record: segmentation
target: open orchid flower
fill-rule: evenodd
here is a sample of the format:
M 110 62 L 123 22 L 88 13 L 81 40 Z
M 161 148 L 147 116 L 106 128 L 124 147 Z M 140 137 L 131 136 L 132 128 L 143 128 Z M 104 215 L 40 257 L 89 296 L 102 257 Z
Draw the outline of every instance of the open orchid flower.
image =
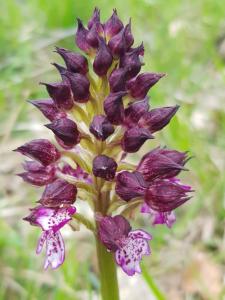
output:
M 187 170 L 188 153 L 162 147 L 151 148 L 151 143 L 157 133 L 170 123 L 180 107 L 175 104 L 164 107 L 155 107 L 150 99 L 151 90 L 156 88 L 158 82 L 163 82 L 164 73 L 160 70 L 153 72 L 141 71 L 144 61 L 144 44 L 135 45 L 130 19 L 125 25 L 120 19 L 115 8 L 109 20 L 102 22 L 99 9 L 95 8 L 92 16 L 86 25 L 78 18 L 75 40 L 77 46 L 83 53 L 78 53 L 64 48 L 56 47 L 54 51 L 58 54 L 64 65 L 53 63 L 60 76 L 59 82 L 41 83 L 48 94 L 47 98 L 28 101 L 35 107 L 49 120 L 45 130 L 49 129 L 55 142 L 40 138 L 26 143 L 15 150 L 30 159 L 23 164 L 24 172 L 18 174 L 24 181 L 44 189 L 36 207 L 31 209 L 30 215 L 24 219 L 32 225 L 39 227 L 42 231 L 37 248 L 38 255 L 45 245 L 46 251 L 45 268 L 56 268 L 63 263 L 65 256 L 65 248 L 60 229 L 70 223 L 72 218 L 93 232 L 96 240 L 100 274 L 104 281 L 102 287 L 102 299 L 107 300 L 111 290 L 117 290 L 115 268 L 116 263 L 124 272 L 130 276 L 141 272 L 140 262 L 144 256 L 150 255 L 149 242 L 153 237 L 143 229 L 132 230 L 128 219 L 139 211 L 149 215 L 153 223 L 148 225 L 164 224 L 170 228 L 176 222 L 175 209 L 187 202 L 190 198 L 191 187 L 181 183 L 178 177 L 181 172 Z M 149 146 L 149 151 L 141 157 L 136 165 L 130 163 L 134 152 L 138 158 L 138 152 L 146 142 Z M 79 209 L 79 201 L 85 201 L 93 211 L 92 217 Z M 79 200 L 74 208 L 75 199 Z
M 99 231 L 99 236 L 102 243 L 106 246 L 109 251 L 115 252 L 115 256 L 116 262 L 123 270 L 126 273 L 130 276 L 134 275 L 136 273 L 141 273 L 140 264 L 143 255 L 150 255 L 150 249 L 148 241 L 152 239 L 152 236 L 146 232 L 140 229 L 138 230 L 131 230 L 131 227 L 129 223 L 123 216 L 118 215 L 114 217 L 104 217 L 100 220 Z

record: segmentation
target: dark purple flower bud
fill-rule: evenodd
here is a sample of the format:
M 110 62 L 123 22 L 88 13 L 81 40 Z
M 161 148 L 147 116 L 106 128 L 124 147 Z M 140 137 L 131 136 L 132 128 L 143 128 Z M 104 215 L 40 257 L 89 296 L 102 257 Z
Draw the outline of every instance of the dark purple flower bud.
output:
M 54 174 L 48 172 L 42 171 L 44 172 L 39 171 L 41 172 L 26 172 L 18 174 L 24 181 L 37 186 L 42 186 L 52 182 L 56 179 L 55 178 Z
M 50 183 L 55 180 L 55 167 L 52 165 L 46 167 L 39 163 L 34 161 L 28 161 L 24 163 L 24 169 L 28 172 L 26 172 L 19 174 L 18 174 L 24 181 L 37 186 L 42 186 Z
M 63 81 L 59 83 L 51 83 L 53 84 L 45 83 L 41 83 L 41 84 L 45 85 L 49 95 L 54 101 L 55 103 L 58 107 L 60 109 L 70 110 L 73 106 L 73 101 L 72 94 L 70 88 L 70 87 L 67 82 Z
M 93 174 L 97 177 L 103 178 L 104 179 L 108 181 L 112 180 L 115 176 L 116 171 L 117 167 L 117 163 L 111 158 L 105 155 L 99 155 L 95 157 L 93 161 Z
M 67 69 L 61 65 L 60 65 L 56 63 L 52 63 L 52 64 L 58 71 L 63 81 L 64 82 L 68 83 L 68 80 L 65 76 L 66 71 L 67 73 Z
M 104 115 L 95 115 L 90 125 L 90 132 L 98 139 L 103 141 L 107 139 L 114 131 L 114 127 L 113 126 Z
M 126 131 L 122 140 L 122 147 L 125 152 L 133 153 L 138 151 L 145 142 L 145 141 L 149 139 L 153 139 L 155 137 L 153 137 L 148 129 L 136 127 L 132 127 L 134 128 L 131 128 Z
M 118 125 L 122 123 L 124 118 L 124 108 L 122 100 L 122 97 L 126 95 L 128 93 L 124 92 L 117 92 L 115 93 L 111 93 L 104 101 L 104 110 L 110 122 L 115 125 Z
M 123 123 L 129 127 L 130 127 L 136 124 L 143 115 L 144 114 L 149 111 L 149 98 L 147 97 L 146 96 L 143 100 L 134 102 L 129 105 L 125 110 L 125 122 Z
M 43 165 L 46 166 L 57 161 L 60 157 L 60 154 L 56 147 L 52 144 L 46 139 L 37 139 L 29 142 L 21 146 L 14 150 L 15 151 L 19 152 L 24 155 L 38 161 Z
M 116 184 L 115 189 L 116 193 L 120 196 L 120 198 L 126 201 L 128 201 L 134 198 L 145 196 L 144 195 L 147 188 L 147 184 L 144 179 L 141 173 L 137 172 L 138 171 L 132 172 L 124 171 L 120 173 L 119 173 L 116 178 Z
M 77 128 L 77 127 L 76 123 L 71 120 L 67 118 L 63 118 L 54 121 L 50 124 L 44 125 L 48 128 L 53 131 L 57 138 L 63 142 L 64 143 L 60 145 L 62 146 L 65 145 L 65 147 L 72 147 L 79 143 L 80 139 L 80 134 Z
M 77 189 L 75 185 L 71 184 L 66 181 L 61 179 L 57 179 L 52 183 L 47 185 L 45 189 L 39 202 L 43 205 L 47 207 L 59 207 L 72 205 L 75 201 L 76 199 Z
M 139 57 L 143 50 L 143 44 L 142 44 L 138 47 L 133 49 L 126 53 L 125 54 L 122 58 L 121 56 L 120 65 L 120 67 L 127 67 L 127 75 L 129 79 L 136 76 L 139 72 L 141 69 L 142 63 Z
M 62 118 L 66 116 L 66 113 L 62 111 L 59 110 L 55 103 L 52 99 L 41 99 L 39 100 L 29 100 L 28 102 L 32 104 L 40 110 L 46 118 L 47 118 L 51 121 L 55 120 L 56 119 Z
M 61 56 L 64 60 L 68 70 L 72 72 L 79 73 L 83 74 L 84 76 L 88 71 L 88 62 L 86 58 L 82 55 L 68 50 L 63 48 L 60 48 L 56 47 L 56 52 L 61 55 Z
M 118 17 L 116 9 L 114 9 L 113 12 L 112 16 L 110 17 L 104 25 L 104 29 L 106 37 L 109 39 L 113 36 L 120 32 L 123 27 L 123 23 L 122 22 Z
M 166 212 L 171 211 L 175 209 L 190 199 L 190 196 L 187 195 L 188 192 L 191 192 L 191 190 L 186 188 L 186 186 L 184 186 L 175 182 L 173 182 L 169 180 L 155 180 L 148 188 L 145 195 L 145 200 L 148 206 L 149 206 L 154 210 L 160 212 Z
M 131 31 L 131 19 L 130 19 L 128 24 L 126 25 L 124 30 L 125 34 L 126 48 L 127 49 L 128 49 L 132 46 L 134 42 L 134 38 Z
M 119 69 L 114 69 L 112 73 L 110 74 L 109 81 L 110 87 L 110 91 L 116 93 L 114 92 L 125 91 L 126 85 L 126 79 L 127 69 L 125 68 L 117 68 Z
M 169 156 L 166 151 L 162 153 L 160 148 L 156 148 L 144 155 L 139 164 L 137 168 L 137 172 L 138 170 L 143 176 L 146 181 L 151 181 L 157 178 L 170 178 L 175 176 L 182 170 L 184 170 L 183 165 L 179 164 L 172 160 Z M 175 150 L 174 156 L 180 156 L 179 152 Z M 169 150 L 168 154 L 171 152 Z
M 122 56 L 125 52 L 126 50 L 126 46 L 125 33 L 123 28 L 120 32 L 111 38 L 108 44 L 108 46 L 111 51 L 113 55 L 113 56 L 118 57 Z
M 99 225 L 99 231 L 98 231 L 101 242 L 106 246 L 108 250 L 115 251 L 117 250 L 119 246 L 117 242 L 118 241 L 123 238 L 126 237 L 131 230 L 131 227 L 129 223 L 123 216 L 117 215 L 118 216 L 110 217 L 112 216 L 107 216 L 101 219 Z
M 68 78 L 72 92 L 74 99 L 74 101 L 81 103 L 87 102 L 89 99 L 90 94 L 89 91 L 90 83 L 88 79 L 83 75 L 78 73 L 74 73 L 67 71 L 64 75 Z
M 78 18 L 77 17 L 78 24 L 77 31 L 75 37 L 75 41 L 78 47 L 83 51 L 87 53 L 89 53 L 91 49 L 91 47 L 87 41 L 87 37 L 88 31 L 83 25 L 82 21 Z
M 171 150 L 167 148 L 158 148 L 158 153 L 161 153 L 159 154 L 164 155 L 170 159 L 174 162 L 182 166 L 184 166 L 186 163 L 190 158 L 191 157 L 187 157 L 188 153 L 187 151 L 185 152 L 180 152 L 176 150 Z
M 112 63 L 113 58 L 109 49 L 105 42 L 101 37 L 99 40 L 99 46 L 95 59 L 94 58 L 93 68 L 95 72 L 98 76 L 102 76 L 106 75 L 108 70 L 110 67 Z
M 177 105 L 175 106 L 169 107 L 165 107 L 153 109 L 149 112 L 143 115 L 138 124 L 142 127 L 147 128 L 153 133 L 160 130 L 166 126 L 168 124 L 179 108 L 179 106 Z
M 128 88 L 132 97 L 136 99 L 143 99 L 147 94 L 150 88 L 156 84 L 165 74 L 148 73 L 145 73 L 138 75 L 136 79 L 127 84 L 127 88 Z
M 100 11 L 96 6 L 93 13 L 93 14 L 91 18 L 88 22 L 88 29 L 91 29 L 95 24 L 100 22 Z
M 96 48 L 98 48 L 99 42 L 99 35 L 97 30 L 97 26 L 95 23 L 89 31 L 87 35 L 87 39 L 86 37 L 88 43 L 89 43 L 91 47 Z

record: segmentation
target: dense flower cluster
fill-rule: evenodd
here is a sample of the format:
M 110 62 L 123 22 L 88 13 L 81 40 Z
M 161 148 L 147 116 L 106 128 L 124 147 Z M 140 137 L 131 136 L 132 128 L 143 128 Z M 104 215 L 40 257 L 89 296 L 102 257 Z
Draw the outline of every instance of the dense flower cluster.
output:
M 51 83 L 43 83 L 49 95 L 49 99 L 33 100 L 29 102 L 37 107 L 51 123 L 44 125 L 54 133 L 57 146 L 45 139 L 37 139 L 20 146 L 15 150 L 32 159 L 25 162 L 23 166 L 25 171 L 19 175 L 27 182 L 37 186 L 43 186 L 44 190 L 39 203 L 24 220 L 43 229 L 37 248 L 37 254 L 41 251 L 44 244 L 46 244 L 46 255 L 45 268 L 49 267 L 55 268 L 63 263 L 65 254 L 64 243 L 59 230 L 77 216 L 74 204 L 77 199 L 88 201 L 96 215 L 94 233 L 107 249 L 115 254 L 115 262 L 129 275 L 141 272 L 140 263 L 142 256 L 151 254 L 148 242 L 152 238 L 150 234 L 140 229 L 132 230 L 127 218 L 134 209 L 140 207 L 140 212 L 151 215 L 153 224 L 165 224 L 170 228 L 176 220 L 174 210 L 189 199 L 190 187 L 181 183 L 177 176 L 183 169 L 188 159 L 187 153 L 158 147 L 144 155 L 137 166 L 129 164 L 126 159 L 129 153 L 137 152 L 147 140 L 154 138 L 154 134 L 165 127 L 178 110 L 178 106 L 150 108 L 148 92 L 165 74 L 159 73 L 139 73 L 143 64 L 144 44 L 134 47 L 134 40 L 131 30 L 131 20 L 125 27 L 114 10 L 110 18 L 103 24 L 100 20 L 100 11 L 96 8 L 86 28 L 79 18 L 75 40 L 78 47 L 85 55 L 56 47 L 55 51 L 64 61 L 66 67 L 53 63 L 61 78 L 59 82 Z M 78 220 L 84 224 L 93 222 L 82 215 Z

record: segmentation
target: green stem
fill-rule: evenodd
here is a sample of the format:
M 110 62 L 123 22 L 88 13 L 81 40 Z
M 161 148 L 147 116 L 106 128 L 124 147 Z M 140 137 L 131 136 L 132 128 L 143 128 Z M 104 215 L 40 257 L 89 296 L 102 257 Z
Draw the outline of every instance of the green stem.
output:
M 99 268 L 101 287 L 101 294 L 102 300 L 119 300 L 119 293 L 117 277 L 116 265 L 115 264 L 114 257 L 113 253 L 107 252 L 107 251 L 104 245 L 97 239 L 96 240 L 97 256 L 98 258 Z

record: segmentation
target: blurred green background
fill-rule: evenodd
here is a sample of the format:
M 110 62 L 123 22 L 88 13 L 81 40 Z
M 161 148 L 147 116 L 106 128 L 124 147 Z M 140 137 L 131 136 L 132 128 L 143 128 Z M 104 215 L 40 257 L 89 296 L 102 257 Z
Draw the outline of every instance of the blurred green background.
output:
M 98 299 L 99 284 L 92 236 L 83 228 L 77 233 L 67 228 L 64 232 L 66 242 L 67 258 L 63 266 L 55 271 L 42 271 L 43 257 L 37 257 L 35 253 L 36 241 L 40 231 L 30 226 L 21 220 L 28 212 L 28 208 L 34 205 L 41 192 L 25 184 L 13 174 L 20 172 L 23 158 L 10 151 L 31 138 L 51 136 L 42 125 L 46 122 L 39 112 L 29 105 L 26 100 L 46 96 L 45 90 L 37 84 L 41 81 L 52 81 L 60 79 L 50 63 L 56 61 L 61 63 L 59 58 L 53 51 L 56 45 L 75 50 L 74 40 L 75 20 L 78 16 L 86 22 L 91 15 L 95 6 L 100 7 L 103 21 L 109 17 L 113 8 L 117 8 L 119 16 L 126 23 L 131 16 L 136 46 L 143 40 L 146 49 L 144 69 L 169 74 L 151 90 L 151 106 L 181 104 L 180 111 L 163 133 L 157 135 L 156 143 L 180 150 L 189 150 L 193 158 L 188 164 L 190 172 L 183 175 L 183 180 L 194 187 L 196 192 L 191 202 L 177 210 L 178 220 L 172 230 L 162 227 L 151 228 L 149 218 L 139 217 L 134 221 L 148 230 L 153 234 L 152 255 L 143 261 L 144 275 L 132 278 L 128 278 L 120 272 L 121 300 L 142 298 L 146 300 L 156 299 L 215 300 L 225 299 L 224 279 L 225 251 L 225 172 L 225 104 L 225 2 L 220 0 L 169 0 L 99 0 L 93 1 L 59 0 L 7 0 L 1 2 L 0 21 L 0 185 L 0 299 L 52 299 L 85 300 Z M 143 152 L 154 145 L 150 143 L 144 146 Z

